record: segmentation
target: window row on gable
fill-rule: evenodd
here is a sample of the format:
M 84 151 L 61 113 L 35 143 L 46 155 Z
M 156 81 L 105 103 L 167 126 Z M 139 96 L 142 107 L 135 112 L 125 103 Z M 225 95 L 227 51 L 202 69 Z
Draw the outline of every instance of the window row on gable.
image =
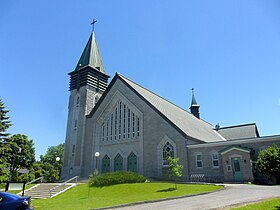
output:
M 106 120 L 102 123 L 101 128 L 101 140 L 104 141 L 114 141 L 128 139 L 138 139 L 140 135 L 140 120 L 139 116 L 134 113 L 126 104 L 121 101 L 120 100 L 114 108 L 114 110 Z

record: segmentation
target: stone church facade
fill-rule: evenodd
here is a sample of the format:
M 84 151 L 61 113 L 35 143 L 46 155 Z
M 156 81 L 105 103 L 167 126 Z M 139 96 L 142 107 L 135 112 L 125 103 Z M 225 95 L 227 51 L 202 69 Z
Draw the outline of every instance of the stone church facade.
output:
M 75 176 L 86 178 L 96 170 L 101 173 L 124 170 L 134 171 L 147 177 L 164 178 L 167 170 L 167 156 L 179 157 L 180 163 L 184 166 L 182 179 L 188 181 L 233 182 L 253 181 L 257 179 L 264 179 L 261 175 L 257 173 L 254 166 L 259 151 L 273 145 L 280 145 L 280 135 L 260 137 L 255 123 L 226 127 L 213 126 L 200 118 L 199 113 L 199 107 L 193 94 L 189 112 L 161 97 L 122 75 L 116 73 L 108 85 L 109 78 L 104 69 L 93 31 L 75 69 L 70 74 L 70 91 L 67 127 L 65 142 L 64 164 L 62 170 L 61 179 L 66 179 Z

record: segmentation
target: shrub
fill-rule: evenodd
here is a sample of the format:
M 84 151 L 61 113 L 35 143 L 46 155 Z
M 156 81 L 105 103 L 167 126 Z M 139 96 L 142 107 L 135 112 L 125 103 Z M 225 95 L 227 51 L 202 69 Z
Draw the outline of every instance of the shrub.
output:
M 117 171 L 119 172 L 106 173 L 96 176 L 94 174 L 90 176 L 89 185 L 92 186 L 100 187 L 113 185 L 127 183 L 139 183 L 144 182 L 146 181 L 145 177 L 134 172 L 122 171 Z

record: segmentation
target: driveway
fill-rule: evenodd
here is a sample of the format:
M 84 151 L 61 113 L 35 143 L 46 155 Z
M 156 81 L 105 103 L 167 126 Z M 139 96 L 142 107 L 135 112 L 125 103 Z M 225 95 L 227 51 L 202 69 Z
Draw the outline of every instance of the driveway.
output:
M 183 198 L 148 203 L 126 206 L 113 209 L 132 210 L 153 210 L 158 209 L 162 210 L 166 209 L 170 210 L 172 209 L 177 210 L 181 209 L 190 210 L 195 210 L 218 209 L 223 209 L 230 206 L 237 204 L 248 203 L 274 197 L 280 197 L 280 186 L 260 186 L 256 185 L 234 184 L 229 184 L 225 186 L 225 189 L 211 193 Z

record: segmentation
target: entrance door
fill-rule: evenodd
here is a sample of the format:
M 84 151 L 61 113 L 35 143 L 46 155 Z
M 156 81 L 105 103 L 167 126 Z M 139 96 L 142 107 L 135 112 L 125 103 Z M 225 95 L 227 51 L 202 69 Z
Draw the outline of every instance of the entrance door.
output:
M 130 153 L 129 157 L 128 155 L 127 164 L 127 170 L 130 171 L 137 172 L 137 157 L 134 153 Z
M 234 180 L 237 181 L 242 181 L 243 179 L 242 167 L 242 163 L 240 158 L 233 158 L 231 159 L 233 172 L 234 176 Z
M 114 160 L 114 171 L 122 171 L 123 169 L 123 160 L 122 156 L 118 153 Z

